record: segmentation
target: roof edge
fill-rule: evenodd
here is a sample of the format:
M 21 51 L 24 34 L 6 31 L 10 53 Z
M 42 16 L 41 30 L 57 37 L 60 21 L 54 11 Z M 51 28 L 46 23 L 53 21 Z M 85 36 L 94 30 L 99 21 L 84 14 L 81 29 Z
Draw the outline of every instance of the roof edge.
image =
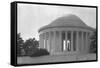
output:
M 89 26 L 85 27 L 79 26 L 51 26 L 53 27 L 48 27 L 40 28 L 38 31 L 38 33 L 43 30 L 51 28 L 59 28 L 60 27 L 61 28 L 66 27 L 66 28 L 70 27 L 79 28 L 90 29 L 88 30 L 96 31 L 96 29 Z

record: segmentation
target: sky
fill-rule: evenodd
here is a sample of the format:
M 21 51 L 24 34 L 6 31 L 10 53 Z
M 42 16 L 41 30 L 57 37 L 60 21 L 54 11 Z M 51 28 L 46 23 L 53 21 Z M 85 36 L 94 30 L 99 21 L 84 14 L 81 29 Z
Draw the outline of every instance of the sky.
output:
M 19 2 L 18 7 L 18 24 L 17 28 L 19 29 L 17 29 L 18 31 L 16 32 L 21 33 L 21 36 L 23 39 L 24 40 L 31 38 L 37 38 L 35 39 L 39 40 L 39 34 L 38 32 L 39 28 L 40 28 L 50 23 L 59 17 L 64 16 L 68 14 L 72 14 L 76 15 L 82 19 L 86 25 L 87 24 L 89 26 L 94 27 L 92 28 L 96 28 L 96 8 L 93 8 L 79 7 L 63 6 L 46 5 L 28 4 L 20 4 Z

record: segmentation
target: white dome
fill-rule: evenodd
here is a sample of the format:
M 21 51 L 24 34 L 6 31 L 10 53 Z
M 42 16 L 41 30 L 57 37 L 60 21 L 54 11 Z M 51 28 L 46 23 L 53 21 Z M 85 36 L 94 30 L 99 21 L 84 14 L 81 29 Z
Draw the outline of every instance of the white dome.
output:
M 87 28 L 88 27 L 78 16 L 70 14 L 67 15 L 62 17 L 60 17 L 58 18 L 48 25 L 41 28 L 38 30 L 40 31 L 47 28 L 62 27 L 70 27 L 68 26 L 77 27 L 81 27 L 85 28 L 83 27 Z

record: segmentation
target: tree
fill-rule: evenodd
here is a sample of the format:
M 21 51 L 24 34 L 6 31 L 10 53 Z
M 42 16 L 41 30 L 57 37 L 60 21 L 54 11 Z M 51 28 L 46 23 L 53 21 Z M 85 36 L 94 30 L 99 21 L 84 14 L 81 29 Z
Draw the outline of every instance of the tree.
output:
M 17 56 L 23 56 L 21 55 L 24 54 L 23 48 L 23 44 L 24 42 L 20 35 L 22 34 L 18 33 L 17 36 Z M 21 52 L 23 51 L 23 53 Z
M 91 37 L 90 38 L 91 42 L 90 47 L 90 52 L 95 53 L 96 53 L 97 48 L 96 37 L 97 32 L 95 31 Z
M 36 39 L 35 41 L 35 38 L 28 38 L 30 39 L 26 40 L 23 47 L 25 51 L 26 55 L 30 55 L 31 54 L 36 51 L 33 50 L 37 50 L 35 49 L 39 47 L 39 43 Z

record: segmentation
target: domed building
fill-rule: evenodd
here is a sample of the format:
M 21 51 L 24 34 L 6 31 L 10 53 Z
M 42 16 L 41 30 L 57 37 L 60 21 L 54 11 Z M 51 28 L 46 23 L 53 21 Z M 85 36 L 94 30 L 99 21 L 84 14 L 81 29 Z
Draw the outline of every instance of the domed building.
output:
M 92 33 L 93 33 L 94 29 L 86 25 L 78 16 L 71 14 L 61 17 L 58 18 L 51 23 L 39 29 L 39 31 L 38 31 L 40 35 L 39 34 L 40 39 L 39 42 L 40 48 L 44 48 L 48 50 L 52 56 L 52 54 L 78 54 L 89 53 L 90 42 L 89 37 Z

